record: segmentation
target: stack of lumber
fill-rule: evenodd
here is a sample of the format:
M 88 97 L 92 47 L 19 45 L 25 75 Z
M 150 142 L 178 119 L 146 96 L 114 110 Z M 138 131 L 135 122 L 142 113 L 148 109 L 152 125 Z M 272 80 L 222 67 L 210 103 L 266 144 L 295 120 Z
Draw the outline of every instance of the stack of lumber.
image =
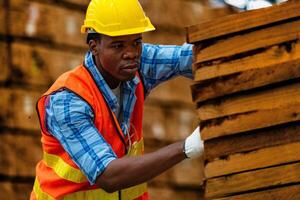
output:
M 195 53 L 194 68 L 195 82 L 192 88 L 193 99 L 197 106 L 198 116 L 200 120 L 201 137 L 204 141 L 205 151 L 205 199 L 232 200 L 293 200 L 300 199 L 300 39 L 300 1 L 292 1 L 267 8 L 235 14 L 187 28 L 187 41 L 195 44 Z
M 36 101 L 56 79 L 62 73 L 73 68 L 82 63 L 87 47 L 84 34 L 80 34 L 80 28 L 84 20 L 86 8 L 90 0 L 0 0 L 0 65 L 0 199 L 11 200 L 23 200 L 28 199 L 33 186 L 35 174 L 35 165 L 42 158 L 41 139 L 39 124 L 35 109 Z M 191 95 L 188 89 L 190 82 L 185 79 L 177 79 L 155 89 L 148 98 L 145 106 L 144 131 L 146 151 L 150 152 L 176 141 L 183 139 L 190 133 L 197 124 L 196 114 L 191 101 Z M 226 8 L 212 10 L 206 1 L 200 1 L 173 0 L 171 5 L 169 0 L 154 1 L 150 0 L 139 0 L 157 30 L 143 35 L 144 42 L 168 44 L 181 44 L 185 42 L 185 31 L 183 27 L 193 24 L 204 18 L 208 19 L 215 16 L 224 15 L 231 11 Z M 193 160 L 184 162 L 159 176 L 149 183 L 150 195 L 152 199 L 165 199 L 180 200 L 184 198 L 192 199 L 198 199 L 202 192 L 199 187 L 203 176 L 200 171 L 201 160 Z
M 86 50 L 85 39 L 79 32 L 84 15 L 85 6 L 81 0 L 63 1 L 58 4 L 50 1 L 10 0 L 0 1 L 0 23 L 1 27 L 0 34 L 0 92 L 1 96 L 0 103 L 0 199 L 12 200 L 17 199 L 22 200 L 28 199 L 33 186 L 35 171 L 35 166 L 42 156 L 38 118 L 36 114 L 35 107 L 36 101 L 56 78 L 60 74 L 82 63 L 83 57 Z

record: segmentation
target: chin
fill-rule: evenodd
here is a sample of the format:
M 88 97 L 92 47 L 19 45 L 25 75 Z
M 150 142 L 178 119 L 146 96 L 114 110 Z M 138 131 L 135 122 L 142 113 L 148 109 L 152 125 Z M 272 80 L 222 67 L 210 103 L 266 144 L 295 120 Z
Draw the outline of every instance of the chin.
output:
M 135 74 L 129 76 L 123 77 L 120 79 L 122 82 L 131 81 L 133 78 L 134 80 Z

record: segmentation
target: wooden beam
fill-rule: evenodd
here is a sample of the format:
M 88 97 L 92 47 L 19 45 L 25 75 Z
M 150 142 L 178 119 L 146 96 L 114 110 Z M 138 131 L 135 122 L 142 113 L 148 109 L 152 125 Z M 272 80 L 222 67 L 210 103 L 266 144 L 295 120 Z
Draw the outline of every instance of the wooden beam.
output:
M 209 81 L 210 82 L 199 83 L 192 86 L 193 100 L 195 102 L 203 102 L 203 101 L 235 93 L 236 92 L 243 91 L 267 85 L 300 77 L 300 59 L 292 60 L 288 62 L 284 63 L 278 64 L 261 69 L 257 69 L 249 70 L 239 73 L 222 77 Z
M 286 106 L 290 104 L 300 104 L 300 82 L 280 87 L 272 88 L 271 89 L 255 91 L 243 94 L 233 96 L 232 98 L 231 96 L 218 100 L 201 104 L 197 111 L 200 120 L 207 120 L 233 115 L 245 113 L 250 112 L 254 112 L 262 110 L 268 110 Z
M 270 189 L 262 191 L 256 192 L 252 192 L 250 193 L 227 197 L 214 199 L 215 200 L 299 200 L 300 198 L 300 185 L 291 185 L 293 186 L 288 186 L 274 189 Z
M 40 141 L 41 137 L 38 131 L 31 134 L 25 134 L 22 132 L 16 132 L 4 131 L 6 132 L 1 132 L 0 137 L 0 147 L 1 157 L 0 174 L 8 176 L 30 177 L 28 176 L 35 177 L 35 166 L 42 157 L 41 143 Z
M 8 62 L 8 53 L 7 44 L 4 42 L 0 41 L 0 61 L 1 65 L 0 70 L 0 82 L 7 80 L 9 73 L 10 67 L 9 69 Z
M 230 175 L 217 178 L 208 179 L 206 183 L 205 194 L 205 198 L 214 198 L 232 195 L 236 193 L 244 192 L 253 190 L 289 184 L 300 182 L 300 163 L 296 163 L 292 164 L 285 165 L 269 168 L 246 172 L 238 174 Z
M 263 86 L 283 81 L 300 77 L 300 43 L 294 44 L 286 44 L 286 46 L 275 46 L 267 50 L 257 54 L 248 56 L 243 58 L 218 64 L 214 64 L 211 66 L 203 66 L 196 70 L 195 77 L 196 83 L 192 86 L 193 102 L 201 102 L 210 99 L 215 98 L 233 93 Z M 290 47 L 290 51 L 286 49 Z
M 202 45 L 195 47 L 195 61 L 196 63 L 209 61 L 221 58 L 226 58 L 238 54 L 244 53 L 253 50 L 261 48 L 266 48 L 276 44 L 278 44 L 289 41 L 296 40 L 299 38 L 300 26 L 300 20 L 297 20 L 283 24 L 270 27 L 259 30 L 256 30 L 248 33 L 244 33 L 240 35 L 233 36 L 226 39 L 216 41 L 214 44 Z
M 194 66 L 195 70 L 195 74 L 194 81 L 199 82 L 235 74 L 240 73 L 251 70 L 256 70 L 270 67 L 296 60 L 300 59 L 300 42 L 298 41 L 296 42 L 291 42 L 283 43 L 279 45 L 275 45 L 265 49 L 258 50 L 254 52 L 237 57 L 233 57 L 228 60 L 217 60 L 211 63 L 195 63 Z
M 258 27 L 272 23 L 281 21 L 300 16 L 299 10 L 300 8 L 300 3 L 297 1 L 291 3 L 290 2 L 279 5 L 275 5 L 271 7 L 262 9 L 255 10 L 227 16 L 211 21 L 204 22 L 198 25 L 191 26 L 187 28 L 187 42 L 192 43 L 198 42 L 209 39 L 245 30 Z
M 25 37 L 31 38 L 38 39 L 49 42 L 66 46 L 67 45 L 73 46 L 69 49 L 77 50 L 75 49 L 85 49 L 87 48 L 85 35 L 79 33 L 82 23 L 85 17 L 83 12 L 77 10 L 66 8 L 61 7 L 56 4 L 48 4 L 37 2 L 21 0 L 14 0 L 10 2 L 10 7 L 9 14 L 12 20 L 15 19 L 19 19 L 14 21 L 13 26 L 10 26 L 10 33 L 12 36 Z M 78 48 L 71 48 L 76 47 Z
M 19 55 L 12 57 L 12 61 L 14 76 L 12 76 L 12 81 L 23 84 L 29 84 L 34 86 L 38 86 L 47 87 L 53 83 L 58 77 L 60 75 L 68 70 L 72 69 L 78 66 L 82 63 L 84 52 L 81 54 L 68 51 L 59 50 L 42 46 L 38 44 L 29 44 L 18 42 L 14 42 L 11 47 L 12 55 Z
M 246 152 L 277 145 L 281 145 L 289 143 L 294 142 L 300 141 L 300 121 L 292 123 L 283 124 L 279 126 L 271 127 L 248 132 L 239 134 L 231 135 L 223 137 L 215 138 L 204 142 L 204 146 L 205 158 L 206 160 L 211 161 L 217 158 L 227 158 L 228 155 L 233 154 L 240 152 Z
M 294 104 L 292 105 L 288 105 L 284 107 L 280 107 L 272 109 L 266 110 L 260 110 L 247 113 L 239 114 L 225 117 L 220 119 L 216 119 L 203 122 L 200 122 L 201 136 L 202 140 L 206 140 L 222 136 L 235 134 L 248 131 L 272 126 L 286 123 L 300 120 L 300 104 Z
M 255 169 L 268 167 L 287 163 L 291 162 L 300 161 L 300 142 L 292 143 L 281 145 L 269 147 L 244 153 L 238 153 L 230 155 L 224 159 L 220 158 L 207 163 L 205 167 L 205 177 L 209 178 L 231 174 Z

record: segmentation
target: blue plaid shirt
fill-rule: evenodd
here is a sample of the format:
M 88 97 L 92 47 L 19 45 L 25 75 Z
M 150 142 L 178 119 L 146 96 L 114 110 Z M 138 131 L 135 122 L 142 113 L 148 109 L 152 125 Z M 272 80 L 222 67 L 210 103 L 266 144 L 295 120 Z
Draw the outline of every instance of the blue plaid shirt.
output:
M 77 95 L 68 90 L 60 90 L 49 96 L 46 106 L 46 124 L 49 131 L 53 136 L 59 140 L 64 148 L 86 176 L 91 184 L 95 183 L 96 179 L 106 168 L 111 161 L 117 158 L 110 145 L 106 142 L 93 123 L 94 114 L 91 107 Z M 167 80 L 179 75 L 185 76 L 191 78 L 192 74 L 191 66 L 192 64 L 192 45 L 186 43 L 182 46 L 168 45 L 159 45 L 143 44 L 140 69 L 143 78 L 146 95 L 157 85 Z M 126 135 L 129 125 L 130 117 L 136 101 L 135 90 L 139 80 L 137 76 L 133 80 L 121 83 L 123 102 L 123 120 L 120 124 L 123 131 Z M 120 106 L 117 99 L 105 81 L 95 65 L 91 53 L 87 52 L 84 63 L 94 78 L 104 97 L 112 111 L 116 112 L 118 106 Z

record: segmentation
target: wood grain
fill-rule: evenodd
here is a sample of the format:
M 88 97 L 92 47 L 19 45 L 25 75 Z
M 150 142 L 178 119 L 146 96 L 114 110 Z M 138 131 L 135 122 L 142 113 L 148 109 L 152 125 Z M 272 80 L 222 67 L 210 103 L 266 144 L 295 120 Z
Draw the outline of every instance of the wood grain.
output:
M 250 11 L 245 12 L 224 17 L 211 21 L 204 22 L 197 25 L 191 26 L 187 28 L 187 41 L 190 43 L 200 42 L 200 41 L 209 39 L 240 31 L 249 29 L 288 19 L 300 16 L 299 12 L 300 6 L 299 1 L 294 1 L 294 2 L 277 5 L 267 8 Z
M 255 88 L 292 79 L 300 77 L 300 47 L 299 43 L 288 44 L 279 46 L 275 46 L 267 50 L 260 53 L 244 57 L 239 59 L 218 64 L 214 64 L 211 66 L 203 66 L 196 70 L 195 78 L 196 82 L 192 87 L 192 96 L 194 102 L 201 102 L 210 99 L 219 97 L 237 92 Z
M 300 104 L 300 82 L 296 82 L 296 83 L 280 87 L 273 88 L 264 90 L 258 90 L 243 94 L 228 97 L 214 101 L 201 104 L 197 111 L 200 120 L 206 120 L 244 113 L 250 112 L 254 112 L 262 110 L 268 110 L 286 106 L 290 104 Z
M 18 42 L 14 42 L 12 45 L 12 54 L 17 56 L 12 56 L 12 68 L 14 75 L 11 79 L 15 82 L 29 84 L 36 86 L 43 86 L 47 87 L 53 83 L 57 78 L 61 74 L 80 65 L 83 61 L 84 57 L 84 52 L 80 53 L 76 53 L 68 51 L 58 50 L 51 48 L 44 47 L 38 44 L 29 44 Z
M 246 171 L 255 169 L 268 167 L 291 162 L 300 161 L 300 142 L 292 143 L 281 145 L 269 147 L 244 153 L 238 153 L 230 155 L 224 159 L 216 159 L 212 161 L 207 163 L 205 167 L 205 177 L 209 178 L 231 174 Z
M 0 72 L 0 82 L 7 80 L 9 73 L 8 59 L 7 44 L 4 42 L 0 41 L 0 65 L 1 63 Z
M 206 183 L 205 193 L 205 197 L 210 198 L 222 197 L 228 195 L 233 195 L 234 193 L 245 192 L 251 190 L 283 185 L 286 184 L 290 184 L 300 182 L 300 163 L 291 164 L 285 165 L 269 168 L 258 170 L 241 173 L 217 178 L 208 179 Z
M 277 145 L 281 145 L 293 142 L 297 142 L 300 141 L 300 120 L 295 122 L 281 125 L 257 130 L 239 134 L 231 135 L 212 139 L 204 142 L 204 146 L 205 158 L 206 160 L 211 161 L 217 158 L 221 157 L 226 159 L 228 155 L 233 154 L 240 152 L 246 152 L 259 149 L 273 146 Z
M 263 191 L 249 193 L 240 195 L 232 196 L 221 198 L 213 199 L 216 200 L 299 200 L 300 198 L 300 185 L 291 185 L 293 186 L 288 186 L 274 189 L 270 189 Z
M 0 137 L 0 150 L 1 154 L 0 159 L 0 173 L 7 176 L 16 176 L 35 177 L 35 166 L 42 157 L 42 153 L 40 141 L 41 136 L 40 136 L 39 132 L 34 133 L 30 134 L 25 134 L 20 132 L 16 133 L 8 132 L 1 132 Z
M 214 60 L 216 59 L 229 57 L 238 54 L 244 53 L 253 50 L 261 48 L 266 48 L 276 44 L 278 44 L 289 41 L 296 40 L 299 38 L 300 26 L 300 20 L 297 20 L 283 24 L 270 27 L 259 30 L 257 30 L 247 33 L 242 34 L 217 41 L 213 44 L 208 45 L 204 48 L 200 46 L 195 48 L 195 62 L 204 62 Z
M 201 136 L 202 140 L 206 140 L 222 136 L 235 134 L 248 131 L 272 126 L 300 120 L 300 104 L 294 104 L 290 105 L 286 105 L 285 107 L 281 107 L 267 110 L 261 110 L 248 113 L 239 114 L 218 119 L 202 122 L 200 122 Z
M 4 88 L 0 88 L 1 99 L 0 104 L 0 126 L 10 128 L 29 130 L 35 131 L 40 129 L 37 113 L 36 115 L 36 102 L 42 93 L 43 92 L 38 92 L 29 90 L 19 89 Z
M 57 44 L 64 45 L 68 45 L 79 48 L 87 48 L 85 35 L 80 34 L 80 29 L 84 19 L 84 13 L 79 11 L 61 7 L 54 4 L 51 5 L 42 3 L 20 0 L 15 0 L 11 2 L 11 8 L 9 12 L 11 19 L 19 19 L 14 21 L 14 26 L 10 26 L 10 34 L 14 36 L 32 38 L 41 40 Z
M 198 82 L 234 74 L 241 73 L 245 71 L 262 69 L 292 61 L 300 58 L 300 41 L 294 42 L 288 42 L 277 45 L 272 46 L 269 48 L 259 50 L 236 57 L 232 57 L 231 59 L 225 60 L 220 59 L 210 63 L 194 63 L 195 73 L 194 81 Z

